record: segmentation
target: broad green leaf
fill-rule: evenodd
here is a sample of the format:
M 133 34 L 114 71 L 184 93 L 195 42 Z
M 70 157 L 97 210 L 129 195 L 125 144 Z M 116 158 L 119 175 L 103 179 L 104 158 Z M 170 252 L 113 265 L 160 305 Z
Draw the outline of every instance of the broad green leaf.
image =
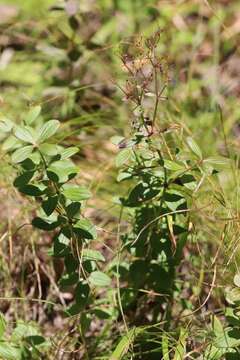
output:
M 83 218 L 81 220 L 77 221 L 76 225 L 75 223 L 73 229 L 75 233 L 87 239 L 96 239 L 97 236 L 96 229 L 92 222 L 87 219 Z
M 174 171 L 181 171 L 185 170 L 185 168 L 184 164 L 174 161 L 170 160 L 165 160 L 164 158 L 164 168 Z
M 117 181 L 120 182 L 124 180 L 126 180 L 132 178 L 133 175 L 131 173 L 125 172 L 120 172 L 117 178 Z
M 43 193 L 43 191 L 37 186 L 30 184 L 24 186 L 20 188 L 19 187 L 19 191 L 27 195 L 32 196 L 41 196 Z
M 200 148 L 194 140 L 193 138 L 189 137 L 188 136 L 186 140 L 189 147 L 192 151 L 198 158 L 202 159 L 202 153 Z
M 99 261 L 103 261 L 104 263 L 105 259 L 104 256 L 99 251 L 90 249 L 84 249 L 82 253 L 83 255 L 83 260 L 88 260 Z
M 142 330 L 139 328 L 132 328 L 127 334 L 122 337 L 114 351 L 111 356 L 109 360 L 120 360 L 124 358 L 124 355 L 126 355 L 130 347 L 133 343 L 135 338 Z
M 3 314 L 3 313 L 0 312 L 0 338 L 1 340 L 5 332 L 6 326 L 7 325 L 6 322 L 5 318 Z
M 32 336 L 28 336 L 25 338 L 27 342 L 28 342 L 32 345 L 35 346 L 42 345 L 40 344 L 46 343 L 46 341 L 44 337 L 39 335 L 30 335 Z
M 70 306 L 70 307 L 65 310 L 66 315 L 69 316 L 74 316 L 78 314 L 82 311 L 82 305 L 77 303 L 74 303 L 74 304 Z
M 61 159 L 67 159 L 71 157 L 75 154 L 79 152 L 79 149 L 76 147 L 70 147 L 66 149 L 61 152 Z
M 34 174 L 34 171 L 26 171 L 24 172 L 15 179 L 13 184 L 14 184 L 15 187 L 21 187 L 27 185 L 32 178 Z
M 17 323 L 17 325 L 13 331 L 11 338 L 12 341 L 16 341 L 24 339 L 26 337 L 31 336 L 38 335 L 38 330 L 34 323 L 26 323 L 21 320 L 20 319 Z
M 96 308 L 94 308 L 93 312 L 95 316 L 97 316 L 99 319 L 104 320 L 109 319 L 111 318 L 113 313 L 112 312 L 111 310 L 98 307 Z
M 117 145 L 123 141 L 124 140 L 126 139 L 122 136 L 114 136 L 110 138 L 111 143 L 115 145 Z
M 66 209 L 66 210 L 68 217 L 72 218 L 76 216 L 80 212 L 81 204 L 80 202 L 73 202 L 67 206 Z
M 229 168 L 231 164 L 231 160 L 228 158 L 223 157 L 219 156 L 215 156 L 217 157 L 211 157 L 204 160 L 203 159 L 203 164 L 209 165 L 213 167 L 213 168 L 217 170 L 221 170 L 225 168 Z
M 240 305 L 240 288 L 237 287 L 233 288 L 226 287 L 225 292 L 226 290 L 226 292 L 225 296 L 228 303 L 233 305 L 236 304 Z
M 50 156 L 54 156 L 58 154 L 58 146 L 55 144 L 43 143 L 39 145 L 39 150 L 45 155 Z
M 79 282 L 76 287 L 75 292 L 75 300 L 77 304 L 81 305 L 82 309 L 85 306 L 88 300 L 89 295 L 90 291 L 89 284 L 88 286 L 87 282 Z
M 6 139 L 3 143 L 2 148 L 5 152 L 6 151 L 17 149 L 20 145 L 21 147 L 21 143 L 15 136 L 11 135 L 10 136 L 6 138 Z
M 73 185 L 66 185 L 63 189 L 63 195 L 68 199 L 74 201 L 80 201 L 89 199 L 91 196 L 91 195 L 90 191 L 86 188 L 81 186 Z
M 132 151 L 131 148 L 126 148 L 128 149 L 124 149 L 120 151 L 116 157 L 116 165 L 117 167 L 121 167 L 124 164 L 130 159 L 132 155 Z
M 49 196 L 47 199 L 42 202 L 42 207 L 44 211 L 48 216 L 52 214 L 56 207 L 58 202 L 58 196 L 56 195 L 54 196 Z
M 236 274 L 235 275 L 233 281 L 236 286 L 239 287 L 240 287 L 240 274 L 238 273 Z
M 10 344 L 9 341 L 7 342 L 0 342 L 0 358 L 6 360 L 21 360 L 22 358 L 21 352 L 20 348 L 13 344 Z
M 21 126 L 17 126 L 15 131 L 15 135 L 18 139 L 23 141 L 27 143 L 35 144 L 35 139 L 33 135 L 33 129 L 30 128 L 26 126 L 25 127 Z
M 12 159 L 13 163 L 19 163 L 23 161 L 28 158 L 31 154 L 34 148 L 32 145 L 29 145 L 22 147 L 16 150 L 12 155 Z
M 30 125 L 36 120 L 39 115 L 41 111 L 41 106 L 39 105 L 32 107 L 28 113 L 25 119 L 26 124 Z
M 69 160 L 65 159 L 67 160 L 61 160 L 53 162 L 48 168 L 47 171 L 48 178 L 55 182 L 59 182 L 62 183 L 66 182 L 77 174 L 79 169 Z
M 91 284 L 95 286 L 106 287 L 104 286 L 109 286 L 111 283 L 111 278 L 107 275 L 104 273 L 100 271 L 95 271 L 91 273 L 88 279 Z
M 63 287 L 75 285 L 79 280 L 79 274 L 76 272 L 71 272 L 73 273 L 63 275 L 60 280 L 59 283 L 60 286 Z
M 13 127 L 13 122 L 7 118 L 1 118 L 0 121 L 0 132 L 2 132 L 7 133 L 11 131 Z
M 37 140 L 37 141 L 39 144 L 42 143 L 49 138 L 55 134 L 58 129 L 60 125 L 60 122 L 57 120 L 50 120 L 42 126 L 39 130 L 39 134 Z
M 39 217 L 35 217 L 32 221 L 32 225 L 37 228 L 42 230 L 51 231 L 58 227 L 59 225 L 59 221 L 52 221 L 48 219 L 44 219 Z

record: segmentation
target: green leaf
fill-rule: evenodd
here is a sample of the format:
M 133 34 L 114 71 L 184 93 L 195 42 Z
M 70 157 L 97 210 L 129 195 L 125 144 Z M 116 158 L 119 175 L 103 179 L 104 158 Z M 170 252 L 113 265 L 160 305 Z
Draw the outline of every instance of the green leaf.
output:
M 17 126 L 15 131 L 15 135 L 18 139 L 28 143 L 35 144 L 35 139 L 33 135 L 33 129 L 30 128 L 26 126 L 25 127 Z
M 170 353 L 169 350 L 168 337 L 165 332 L 162 337 L 162 352 L 163 356 L 162 360 L 170 360 L 169 353 Z
M 164 168 L 174 171 L 181 171 L 185 170 L 185 168 L 184 164 L 180 163 L 175 161 L 169 160 L 164 159 Z
M 76 147 L 70 147 L 66 149 L 61 152 L 61 159 L 67 159 L 74 155 L 75 154 L 79 152 L 79 149 Z
M 79 169 L 69 160 L 60 160 L 54 162 L 49 166 L 47 170 L 47 174 L 49 178 L 50 179 L 55 182 L 62 182 L 60 183 L 66 182 L 77 174 Z
M 185 354 L 186 354 L 186 345 L 188 333 L 186 329 L 181 328 L 180 331 L 180 333 L 176 348 L 175 353 L 173 360 L 181 360 L 183 359 Z
M 229 168 L 231 164 L 231 160 L 228 158 L 223 157 L 219 156 L 215 156 L 217 157 L 212 157 L 208 158 L 203 161 L 204 164 L 212 166 L 214 169 L 221 170 L 225 168 Z
M 102 308 L 98 307 L 99 308 L 94 308 L 93 312 L 95 316 L 96 316 L 100 319 L 103 320 L 110 319 L 112 316 L 112 312 L 107 309 Z
M 111 356 L 109 360 L 119 360 L 123 359 L 124 355 L 126 355 L 130 347 L 133 343 L 135 338 L 142 330 L 139 328 L 133 328 L 124 336 L 122 337 L 114 351 Z
M 63 195 L 68 199 L 74 201 L 80 201 L 89 199 L 91 196 L 91 195 L 90 191 L 86 188 L 81 186 L 73 185 L 65 185 L 65 186 L 63 189 Z
M 238 273 L 236 274 L 235 275 L 233 281 L 236 286 L 239 287 L 240 287 L 240 274 Z
M 32 178 L 34 174 L 34 171 L 26 171 L 20 175 L 15 179 L 13 184 L 14 184 L 15 187 L 21 187 L 27 185 L 28 183 Z
M 30 196 L 41 196 L 43 193 L 43 191 L 38 187 L 34 185 L 29 184 L 27 185 L 26 185 L 20 188 L 19 189 L 20 192 Z
M 111 278 L 107 275 L 100 271 L 95 271 L 91 273 L 88 280 L 92 285 L 97 286 L 103 287 L 108 286 L 111 284 Z
M 26 124 L 30 125 L 36 120 L 39 115 L 41 111 L 41 106 L 39 105 L 32 107 L 28 113 L 25 119 Z
M 2 148 L 5 152 L 6 151 L 17 149 L 21 144 L 21 143 L 15 136 L 11 135 L 3 142 Z
M 0 312 L 0 339 L 2 338 L 5 332 L 6 326 L 7 325 L 6 322 L 5 318 L 3 314 L 3 313 Z
M 79 278 L 79 274 L 77 272 L 73 272 L 69 274 L 65 274 L 64 277 L 63 275 L 59 282 L 59 285 L 62 287 L 70 286 L 74 285 L 78 282 Z
M 34 323 L 26 323 L 21 320 L 20 319 L 17 323 L 17 325 L 14 330 L 12 334 L 11 339 L 13 341 L 18 341 L 30 336 L 38 335 L 38 330 Z
M 186 140 L 189 147 L 192 151 L 198 158 L 202 159 L 202 154 L 201 150 L 197 144 L 193 139 L 194 138 L 189 137 L 188 136 Z
M 48 199 L 43 201 L 42 203 L 42 207 L 44 211 L 48 216 L 52 214 L 56 207 L 58 202 L 58 197 L 57 195 L 55 196 L 48 197 Z
M 73 230 L 74 232 L 84 238 L 89 239 L 96 239 L 97 235 L 95 226 L 92 223 L 92 222 L 87 219 L 82 218 L 81 220 L 77 221 L 78 222 L 74 225 Z
M 103 261 L 104 263 L 105 259 L 104 256 L 99 251 L 90 249 L 84 249 L 82 253 L 83 255 L 83 260 L 101 261 Z
M 75 292 L 75 300 L 78 305 L 81 305 L 82 309 L 87 303 L 90 291 L 89 285 L 85 282 L 79 282 L 76 287 Z
M 116 165 L 117 167 L 121 167 L 124 164 L 130 159 L 132 155 L 132 151 L 131 148 L 127 148 L 122 150 L 121 150 L 116 157 Z
M 66 209 L 66 210 L 68 217 L 72 218 L 76 216 L 79 212 L 81 207 L 81 203 L 79 202 L 73 202 L 67 206 Z
M 46 123 L 40 128 L 39 133 L 37 140 L 37 141 L 39 144 L 42 143 L 49 138 L 54 135 L 57 131 L 60 125 L 60 122 L 57 120 L 51 120 Z
M 66 315 L 69 316 L 74 316 L 78 314 L 82 311 L 82 307 L 81 304 L 75 303 L 65 310 Z
M 112 144 L 117 145 L 126 139 L 122 136 L 116 136 L 118 135 L 111 137 L 110 140 Z
M 226 296 L 226 301 L 232 305 L 236 304 L 239 305 L 240 303 L 240 288 L 236 287 L 234 288 L 226 287 L 225 292 L 226 290 L 225 298 Z
M 13 127 L 13 122 L 7 118 L 1 118 L 0 121 L 0 132 L 2 132 L 7 133 L 11 131 Z
M 15 345 L 11 344 L 8 342 L 0 342 L 0 358 L 6 360 L 21 360 L 22 358 L 21 352 L 20 348 L 16 347 Z
M 40 345 L 46 342 L 45 338 L 43 336 L 37 335 L 30 335 L 32 336 L 28 336 L 24 339 L 27 340 L 31 345 L 36 346 Z
M 48 219 L 44 219 L 39 217 L 35 217 L 32 221 L 32 225 L 37 228 L 42 230 L 51 231 L 58 227 L 59 225 L 59 221 L 51 221 Z
M 23 147 L 22 147 L 16 150 L 12 155 L 12 159 L 13 163 L 19 163 L 23 161 L 29 157 L 29 156 L 32 152 L 34 148 L 32 145 L 28 145 Z
M 40 150 L 42 154 L 49 156 L 54 156 L 58 154 L 58 146 L 55 144 L 44 143 L 39 145 L 39 150 Z

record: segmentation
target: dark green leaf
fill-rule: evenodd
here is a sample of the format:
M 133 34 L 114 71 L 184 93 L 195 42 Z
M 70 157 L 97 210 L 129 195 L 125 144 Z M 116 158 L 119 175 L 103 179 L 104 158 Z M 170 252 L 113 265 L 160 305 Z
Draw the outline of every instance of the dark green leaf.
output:
M 79 274 L 76 272 L 72 272 L 74 273 L 66 274 L 61 278 L 59 282 L 60 286 L 64 287 L 67 286 L 71 286 L 75 284 L 79 281 Z
M 48 200 L 44 200 L 42 203 L 42 207 L 44 211 L 48 216 L 52 214 L 56 207 L 58 202 L 58 197 L 56 194 L 55 196 L 51 196 L 46 199 Z
M 74 226 L 73 229 L 74 232 L 84 238 L 89 239 L 96 239 L 97 235 L 95 226 L 87 219 L 82 219 L 78 221 L 77 222 Z
M 29 184 L 24 186 L 20 188 L 19 187 L 19 191 L 27 195 L 32 196 L 41 196 L 43 193 L 43 191 L 38 187 L 34 185 Z
M 15 187 L 21 187 L 28 184 L 28 183 L 32 178 L 34 174 L 34 171 L 26 171 L 20 175 L 15 179 L 13 184 L 14 184 Z
M 67 214 L 69 218 L 72 218 L 79 214 L 80 209 L 81 207 L 81 203 L 79 202 L 73 202 L 67 206 L 66 209 Z
M 52 222 L 47 219 L 43 219 L 39 217 L 35 217 L 32 221 L 32 224 L 33 226 L 42 230 L 50 231 L 53 230 L 59 226 L 59 221 L 54 221 Z
M 83 309 L 84 307 L 87 303 L 90 291 L 89 284 L 88 286 L 87 282 L 79 282 L 76 287 L 75 292 L 75 300 L 78 305 L 82 305 L 81 306 Z

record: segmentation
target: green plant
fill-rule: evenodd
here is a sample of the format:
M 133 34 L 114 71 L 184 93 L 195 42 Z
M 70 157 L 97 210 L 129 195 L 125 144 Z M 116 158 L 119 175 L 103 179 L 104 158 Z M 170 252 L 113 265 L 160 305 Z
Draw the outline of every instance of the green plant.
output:
M 118 299 L 127 333 L 129 333 L 127 324 L 144 328 L 139 334 L 132 338 L 132 346 L 128 345 L 128 350 L 133 358 L 149 359 L 159 359 L 159 355 L 168 360 L 168 353 L 176 352 L 174 359 L 182 359 L 187 350 L 186 343 L 188 330 L 181 325 L 181 312 L 193 306 L 190 302 L 181 300 L 185 287 L 185 283 L 180 281 L 182 275 L 181 263 L 184 258 L 184 249 L 188 246 L 187 241 L 191 239 L 195 214 L 199 211 L 197 203 L 199 189 L 204 181 L 218 172 L 218 165 L 228 164 L 228 159 L 220 158 L 204 158 L 201 150 L 192 137 L 185 136 L 180 123 L 166 122 L 161 104 L 167 99 L 166 95 L 168 84 L 168 65 L 166 59 L 159 55 L 159 42 L 161 34 L 158 30 L 152 37 L 133 43 L 122 57 L 123 65 L 128 74 L 126 85 L 121 87 L 126 99 L 132 106 L 132 133 L 130 138 L 115 137 L 111 140 L 121 149 L 115 162 L 120 169 L 118 181 L 126 183 L 127 195 L 120 198 L 121 216 L 130 223 L 128 230 L 121 238 L 117 271 L 120 286 Z M 169 332 L 174 340 L 166 344 Z M 147 323 L 151 330 L 144 329 Z M 121 258 L 124 253 L 124 262 Z
M 49 348 L 50 344 L 41 334 L 37 326 L 34 322 L 29 323 L 25 323 L 19 320 L 9 336 L 6 334 L 7 330 L 7 322 L 2 314 L 0 314 L 0 355 L 1 359 L 8 360 L 19 360 L 38 359 L 42 358 L 46 355 Z
M 15 126 L 9 119 L 2 119 L 1 128 L 8 136 L 3 145 L 3 149 L 10 153 L 12 162 L 16 168 L 18 175 L 14 181 L 14 185 L 20 193 L 34 198 L 38 204 L 37 214 L 32 221 L 32 226 L 45 231 L 53 232 L 53 245 L 49 253 L 55 258 L 64 258 L 64 270 L 59 281 L 60 289 L 73 289 L 74 295 L 74 303 L 64 311 L 69 316 L 79 314 L 92 300 L 94 291 L 90 288 L 109 286 L 111 282 L 110 277 L 99 270 L 99 264 L 105 261 L 104 257 L 100 252 L 89 247 L 91 240 L 96 239 L 97 234 L 95 226 L 83 215 L 83 202 L 91 197 L 90 191 L 85 187 L 72 182 L 79 171 L 70 158 L 78 152 L 78 147 L 63 148 L 57 142 L 52 140 L 59 128 L 60 124 L 58 120 L 51 120 L 41 125 L 40 115 L 41 107 L 36 106 L 31 109 L 21 125 Z

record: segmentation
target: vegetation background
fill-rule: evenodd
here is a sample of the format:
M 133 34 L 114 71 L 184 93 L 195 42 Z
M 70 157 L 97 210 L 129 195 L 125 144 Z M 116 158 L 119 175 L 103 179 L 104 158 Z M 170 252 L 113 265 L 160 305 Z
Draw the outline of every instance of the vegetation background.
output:
M 1 152 L 0 191 L 0 309 L 2 314 L 0 324 L 0 358 L 5 359 L 180 359 L 240 359 L 238 299 L 239 301 L 239 206 L 240 86 L 240 6 L 238 0 L 66 0 L 0 0 L 0 110 L 2 119 L 6 117 L 18 125 L 34 105 L 41 105 L 41 122 L 56 118 L 62 123 L 55 140 L 64 147 L 77 146 L 80 150 L 73 158 L 80 171 L 75 181 L 91 189 L 92 197 L 85 205 L 84 214 L 97 226 L 98 238 L 90 245 L 106 257 L 104 269 L 113 279 L 107 289 L 98 289 L 96 310 L 83 340 L 77 316 L 65 317 L 61 308 L 72 303 L 73 297 L 71 286 L 61 288 L 58 283 L 64 263 L 49 256 L 52 241 L 49 235 L 29 225 L 39 205 L 17 191 L 13 184 L 17 172 L 4 148 Z M 159 114 L 159 126 L 161 130 L 179 128 L 188 136 L 193 137 L 200 148 L 204 158 L 215 158 L 217 176 L 198 183 L 198 211 L 193 212 L 191 220 L 190 242 L 184 250 L 175 291 L 179 301 L 174 308 L 172 326 L 168 329 L 160 326 L 142 328 L 141 335 L 130 331 L 141 326 L 141 316 L 145 317 L 156 295 L 147 288 L 144 300 L 147 305 L 137 308 L 119 308 L 119 290 L 118 275 L 115 270 L 120 228 L 125 232 L 129 225 L 128 213 L 119 221 L 119 204 L 117 199 L 126 193 L 128 185 L 118 183 L 115 159 L 120 150 L 110 139 L 117 135 L 129 139 L 131 123 L 131 107 L 125 103 L 119 85 L 123 84 L 126 74 L 121 58 L 121 48 L 128 48 L 136 38 L 150 36 L 160 28 L 162 30 L 159 47 L 161 55 L 169 64 L 169 79 L 166 100 L 161 103 Z M 101 307 L 103 297 L 108 299 L 109 308 L 106 314 Z M 1 143 L 5 142 L 5 134 L 0 132 Z M 229 337 L 228 330 L 233 331 L 234 342 Z M 178 129 L 170 135 L 179 137 Z M 34 341 L 26 336 L 39 336 Z M 229 160 L 227 167 L 223 158 Z M 136 272 L 146 271 L 140 267 Z

